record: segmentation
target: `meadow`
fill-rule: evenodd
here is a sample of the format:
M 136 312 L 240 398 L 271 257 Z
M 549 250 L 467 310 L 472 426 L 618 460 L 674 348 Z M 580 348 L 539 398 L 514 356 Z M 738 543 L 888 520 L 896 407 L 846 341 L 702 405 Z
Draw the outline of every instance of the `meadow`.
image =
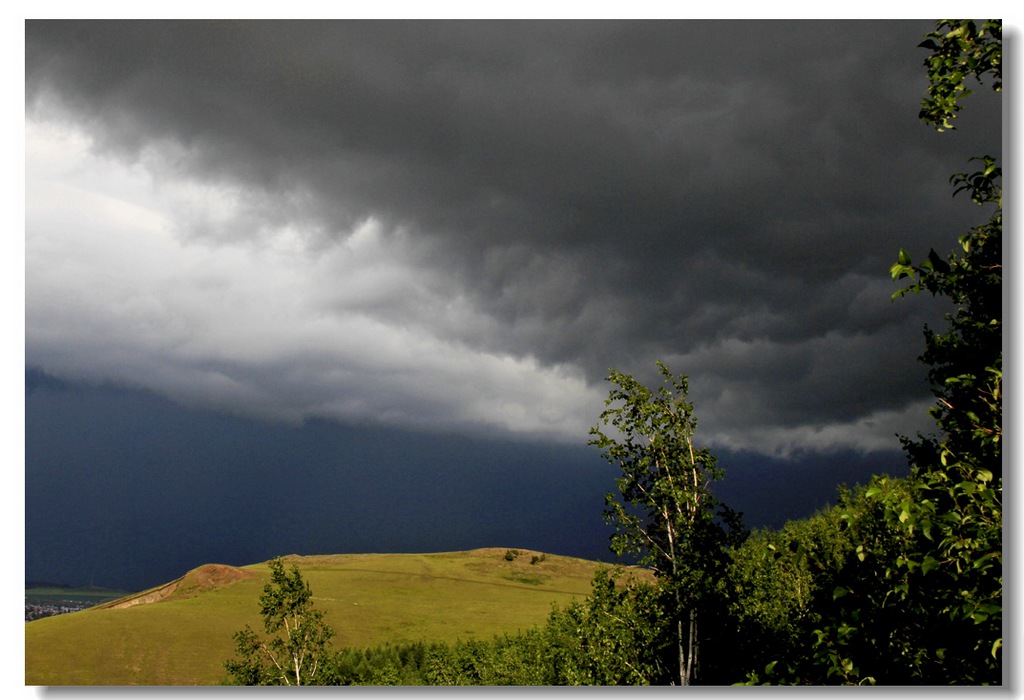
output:
M 378 644 L 423 641 L 453 642 L 521 631 L 544 623 L 552 608 L 589 595 L 597 562 L 530 551 L 498 548 L 460 552 L 421 554 L 351 554 L 283 557 L 287 567 L 297 564 L 312 590 L 316 607 L 325 611 L 327 622 L 336 630 L 335 647 L 364 647 Z M 207 565 L 193 570 L 174 582 L 85 610 L 26 623 L 25 684 L 33 685 L 215 685 L 227 680 L 223 662 L 234 656 L 233 634 L 248 624 L 262 634 L 257 600 L 270 575 L 266 562 L 242 567 Z

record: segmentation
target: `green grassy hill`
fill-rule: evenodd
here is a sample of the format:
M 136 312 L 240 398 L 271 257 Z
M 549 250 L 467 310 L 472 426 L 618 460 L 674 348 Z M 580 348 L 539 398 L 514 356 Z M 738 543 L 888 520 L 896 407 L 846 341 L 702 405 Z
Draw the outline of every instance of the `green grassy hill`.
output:
M 326 612 L 327 622 L 337 631 L 336 646 L 367 646 L 385 642 L 462 640 L 517 632 L 543 623 L 555 602 L 560 605 L 589 594 L 591 578 L 599 563 L 549 554 L 539 561 L 540 553 L 524 550 L 512 561 L 505 560 L 506 549 L 483 549 L 464 552 L 428 554 L 364 554 L 285 557 L 286 566 L 296 563 L 313 590 L 315 605 Z M 233 657 L 232 635 L 247 623 L 262 633 L 257 599 L 270 575 L 265 562 L 239 568 L 219 565 L 205 565 L 166 585 L 78 612 L 26 623 L 26 685 L 208 685 L 221 683 L 226 677 L 222 662 Z

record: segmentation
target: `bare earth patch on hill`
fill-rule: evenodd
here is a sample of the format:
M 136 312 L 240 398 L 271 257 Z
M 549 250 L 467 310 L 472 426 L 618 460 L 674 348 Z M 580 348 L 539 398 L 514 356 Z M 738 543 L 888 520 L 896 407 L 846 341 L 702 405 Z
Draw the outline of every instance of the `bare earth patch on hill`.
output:
M 146 604 L 188 597 L 245 579 L 255 577 L 256 573 L 232 566 L 216 564 L 206 564 L 190 571 L 183 577 L 162 586 L 114 601 L 101 607 L 112 609 L 121 609 Z

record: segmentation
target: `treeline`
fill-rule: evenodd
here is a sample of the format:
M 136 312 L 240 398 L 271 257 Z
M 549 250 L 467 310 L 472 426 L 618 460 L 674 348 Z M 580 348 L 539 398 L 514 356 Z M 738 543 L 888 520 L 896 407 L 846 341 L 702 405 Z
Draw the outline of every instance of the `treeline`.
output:
M 621 569 L 597 572 L 590 597 L 551 612 L 545 625 L 521 634 L 445 645 L 421 643 L 336 651 L 327 644 L 334 634 L 311 604 L 311 595 L 297 568 L 288 576 L 279 560 L 271 563 L 273 577 L 260 599 L 267 634 L 287 633 L 265 641 L 248 628 L 235 636 L 240 659 L 225 664 L 233 682 L 249 684 L 583 685 L 696 684 L 1000 684 L 1002 675 L 1002 327 L 1001 170 L 995 158 L 982 156 L 979 170 L 952 176 L 954 187 L 991 212 L 988 221 L 958 238 L 958 247 L 944 258 L 932 251 L 917 265 L 904 249 L 891 269 L 893 280 L 909 280 L 909 285 L 892 296 L 925 291 L 953 302 L 944 332 L 925 329 L 924 361 L 936 403 L 932 410 L 938 435 L 901 438 L 912 469 L 907 478 L 874 477 L 869 484 L 840 492 L 837 505 L 773 531 L 746 532 L 738 515 L 714 498 L 712 485 L 724 476 L 712 453 L 694 444 L 696 421 L 686 379 L 659 363 L 664 385 L 651 390 L 620 371 L 608 375 L 613 388 L 590 440 L 619 471 L 615 491 L 607 495 L 605 517 L 617 529 L 610 542 L 614 552 L 630 555 L 654 573 L 654 583 L 629 578 Z M 928 49 L 929 92 L 919 117 L 940 130 L 952 128 L 970 77 L 1001 89 L 1001 22 L 941 21 L 920 46 Z
M 904 528 L 884 525 L 882 502 L 908 499 L 913 491 L 908 479 L 876 479 L 873 484 L 842 492 L 837 505 L 773 531 L 756 531 L 731 553 L 727 576 L 720 581 L 722 608 L 708 611 L 694 682 L 703 685 L 758 684 L 999 684 L 1001 673 L 1000 654 L 992 654 L 992 641 L 1001 637 L 999 615 L 981 619 L 977 613 L 944 618 L 936 606 L 925 616 L 894 601 L 871 601 L 871 596 L 894 584 L 878 571 L 877 553 L 861 559 L 866 534 L 880 541 L 899 542 Z M 514 635 L 452 643 L 422 642 L 339 649 L 328 655 L 318 685 L 518 685 L 666 685 L 677 683 L 671 610 L 657 584 L 639 582 L 620 569 L 605 569 L 596 574 L 592 594 L 584 600 L 552 611 L 545 625 Z M 947 583 L 940 574 L 918 597 L 930 596 Z M 981 570 L 975 578 L 991 578 L 991 587 L 998 587 L 993 572 Z M 857 602 L 839 607 L 848 589 Z M 825 630 L 836 630 L 847 624 L 837 640 Z

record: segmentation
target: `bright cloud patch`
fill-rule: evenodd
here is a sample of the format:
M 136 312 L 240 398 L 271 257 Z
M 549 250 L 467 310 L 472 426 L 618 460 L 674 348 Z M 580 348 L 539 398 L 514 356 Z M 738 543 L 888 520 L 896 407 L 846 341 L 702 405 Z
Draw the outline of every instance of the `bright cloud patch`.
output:
M 480 351 L 442 334 L 465 336 L 488 324 L 452 280 L 416 262 L 429 251 L 399 230 L 389 232 L 371 218 L 328 246 L 298 225 L 286 224 L 262 231 L 260 236 L 189 236 L 200 221 L 205 230 L 236 227 L 245 222 L 244 197 L 206 185 L 149 178 L 154 164 L 127 166 L 92 155 L 88 138 L 74 130 L 28 122 L 26 153 L 28 174 L 26 249 L 26 348 L 33 361 L 49 372 L 92 380 L 110 379 L 151 388 L 186 402 L 196 402 L 293 422 L 314 416 L 435 428 L 470 427 L 580 439 L 601 397 L 572 367 L 542 366 L 535 359 Z
M 927 432 L 929 419 L 926 412 L 931 402 L 915 402 L 900 410 L 884 410 L 875 412 L 866 417 L 843 423 L 839 422 L 824 423 L 816 425 L 808 424 L 786 428 L 766 428 L 756 426 L 749 430 L 722 434 L 712 433 L 704 436 L 712 445 L 740 451 L 746 451 L 786 458 L 798 453 L 815 452 L 826 453 L 844 449 L 865 452 L 894 450 L 899 446 L 897 436 L 914 436 L 920 431 Z

